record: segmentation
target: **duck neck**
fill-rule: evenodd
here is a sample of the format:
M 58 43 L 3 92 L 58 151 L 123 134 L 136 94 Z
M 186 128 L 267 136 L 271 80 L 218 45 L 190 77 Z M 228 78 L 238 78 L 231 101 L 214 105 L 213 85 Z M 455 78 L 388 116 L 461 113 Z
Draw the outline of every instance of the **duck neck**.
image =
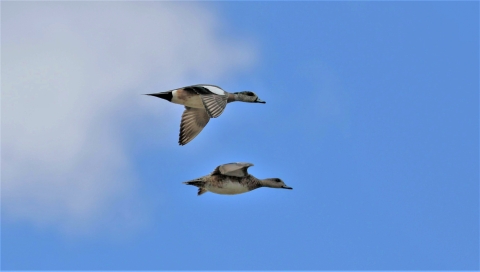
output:
M 264 187 L 263 183 L 262 185 L 262 180 L 258 179 L 251 175 L 250 174 L 246 180 L 248 188 L 251 190 L 258 189 L 256 188 Z
M 267 179 L 263 179 L 259 180 L 259 183 L 260 187 L 267 187 L 274 188 L 271 185 L 271 181 L 270 181 L 271 179 L 269 178 L 265 178 Z
M 229 93 L 227 99 L 227 103 L 228 103 L 232 102 L 237 101 L 236 98 L 236 94 L 232 93 Z

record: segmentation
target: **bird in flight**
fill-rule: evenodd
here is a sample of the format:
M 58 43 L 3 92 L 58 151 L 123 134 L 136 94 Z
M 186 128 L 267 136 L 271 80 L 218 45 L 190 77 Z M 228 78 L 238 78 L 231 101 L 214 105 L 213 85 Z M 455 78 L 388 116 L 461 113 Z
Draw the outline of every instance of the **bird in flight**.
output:
M 291 189 L 293 188 L 287 186 L 281 179 L 277 178 L 258 179 L 248 173 L 247 168 L 254 165 L 251 163 L 228 163 L 216 167 L 211 174 L 186 182 L 183 184 L 192 185 L 198 187 L 198 196 L 199 196 L 208 191 L 219 194 L 233 195 L 248 192 L 261 187 Z
M 210 119 L 219 117 L 225 109 L 227 103 L 237 101 L 255 103 L 267 103 L 259 98 L 255 93 L 248 91 L 230 93 L 225 91 L 218 86 L 205 84 L 198 84 L 163 92 L 148 94 L 147 95 L 158 97 L 173 103 L 180 104 L 185 106 L 185 111 L 183 112 L 180 127 L 179 144 L 184 145 L 188 143 L 196 137 L 208 123 Z

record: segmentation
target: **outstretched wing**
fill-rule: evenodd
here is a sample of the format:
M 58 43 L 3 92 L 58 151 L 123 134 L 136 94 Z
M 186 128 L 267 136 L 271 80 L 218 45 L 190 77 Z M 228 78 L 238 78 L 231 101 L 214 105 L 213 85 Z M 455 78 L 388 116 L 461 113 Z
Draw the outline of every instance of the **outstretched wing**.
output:
M 204 109 L 185 107 L 185 111 L 183 112 L 182 117 L 180 128 L 179 143 L 181 145 L 185 145 L 196 137 L 203 129 L 209 121 L 210 118 L 208 114 Z
M 248 175 L 247 168 L 254 165 L 251 163 L 227 163 L 229 164 L 224 164 L 217 167 L 215 169 L 211 174 L 212 175 L 217 175 L 221 174 L 223 175 L 239 177 L 243 177 Z
M 200 84 L 186 87 L 183 88 L 188 91 L 192 91 L 201 96 L 203 104 L 208 114 L 211 118 L 215 118 L 221 115 L 226 106 L 228 97 L 228 93 L 224 91 L 224 90 L 217 86 L 205 84 Z
M 212 94 L 210 95 L 201 95 L 202 101 L 207 112 L 211 118 L 215 118 L 221 115 L 226 107 L 228 95 L 216 95 Z

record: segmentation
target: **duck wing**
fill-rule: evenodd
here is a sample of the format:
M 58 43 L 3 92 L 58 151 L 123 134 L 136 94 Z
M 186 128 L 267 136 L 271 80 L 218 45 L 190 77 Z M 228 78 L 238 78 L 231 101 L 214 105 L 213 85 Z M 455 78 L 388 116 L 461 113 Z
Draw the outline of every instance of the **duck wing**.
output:
M 211 174 L 212 175 L 223 175 L 239 177 L 244 177 L 248 175 L 248 170 L 247 172 L 248 167 L 253 166 L 253 164 L 251 163 L 227 163 L 229 164 L 224 164 L 217 167 L 215 169 Z
M 215 118 L 221 115 L 223 112 L 226 106 L 227 102 L 227 95 L 216 95 L 212 94 L 210 95 L 201 95 L 202 101 L 205 108 L 208 114 L 211 118 Z
M 184 112 L 183 112 L 180 126 L 179 143 L 181 145 L 185 145 L 196 137 L 203 129 L 209 121 L 210 117 L 205 109 L 186 107 Z
M 226 106 L 228 97 L 228 93 L 224 91 L 224 90 L 217 86 L 204 84 L 198 84 L 200 85 L 195 85 L 183 88 L 186 90 L 192 91 L 198 94 L 201 98 L 204 106 L 207 111 L 208 115 L 212 118 L 216 118 L 222 114 Z

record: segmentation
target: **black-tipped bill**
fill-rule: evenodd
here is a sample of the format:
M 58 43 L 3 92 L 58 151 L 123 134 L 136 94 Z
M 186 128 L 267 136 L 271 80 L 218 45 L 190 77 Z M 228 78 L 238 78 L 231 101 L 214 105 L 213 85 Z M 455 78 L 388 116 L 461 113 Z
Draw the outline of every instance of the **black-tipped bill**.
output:
M 173 92 L 160 92 L 160 93 L 144 94 L 146 95 L 153 96 L 164 99 L 168 101 L 171 101 L 173 96 L 172 93 Z
M 265 104 L 266 102 L 258 98 L 256 99 L 258 100 L 253 101 L 257 103 L 261 103 Z
M 290 187 L 289 187 L 285 185 L 286 186 L 282 186 L 282 188 L 287 189 L 293 190 L 292 189 L 294 188 Z

